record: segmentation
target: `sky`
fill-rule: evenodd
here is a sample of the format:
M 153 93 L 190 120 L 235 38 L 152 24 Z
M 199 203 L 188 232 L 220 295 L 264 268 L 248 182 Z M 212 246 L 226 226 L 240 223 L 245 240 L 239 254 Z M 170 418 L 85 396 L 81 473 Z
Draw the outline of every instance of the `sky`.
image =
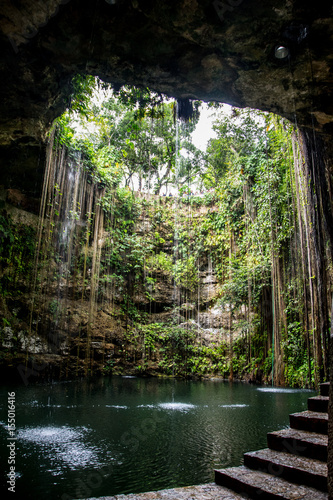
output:
M 200 108 L 200 117 L 196 128 L 192 134 L 192 139 L 195 146 L 201 150 L 205 151 L 207 146 L 207 142 L 212 138 L 216 137 L 216 135 L 212 128 L 214 110 L 210 108 L 209 109 L 207 104 L 203 102 Z
M 207 150 L 206 149 L 209 139 L 217 137 L 212 128 L 212 124 L 215 118 L 214 116 L 217 111 L 212 108 L 208 107 L 207 103 L 203 102 L 199 109 L 200 113 L 200 117 L 197 125 L 195 130 L 192 134 L 192 138 L 194 145 L 203 151 Z M 232 107 L 224 103 L 223 107 L 223 113 L 230 114 Z M 218 114 L 221 114 L 222 110 L 220 109 Z

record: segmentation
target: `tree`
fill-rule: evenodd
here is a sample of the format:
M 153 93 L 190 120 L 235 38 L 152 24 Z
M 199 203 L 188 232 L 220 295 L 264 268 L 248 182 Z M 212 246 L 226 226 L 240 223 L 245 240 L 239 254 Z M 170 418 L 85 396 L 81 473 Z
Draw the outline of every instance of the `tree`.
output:
M 176 102 L 149 90 L 125 86 L 117 94 L 109 88 L 98 106 L 91 100 L 87 106 L 90 111 L 88 120 L 85 112 L 84 121 L 80 125 L 85 133 L 85 137 L 97 152 L 107 146 L 118 150 L 122 155 L 122 183 L 138 191 L 145 190 L 159 195 L 164 187 L 167 191 L 169 184 L 182 185 L 191 181 L 198 172 L 202 158 L 201 152 L 192 144 L 191 134 L 200 116 L 196 112 L 190 121 L 180 127 L 175 118 Z M 105 90 L 97 80 L 96 87 L 100 94 Z M 180 154 L 180 150 L 184 154 L 188 154 L 192 161 L 186 161 Z M 76 115 L 78 121 L 81 115 Z M 181 168 L 177 168 L 177 161 Z

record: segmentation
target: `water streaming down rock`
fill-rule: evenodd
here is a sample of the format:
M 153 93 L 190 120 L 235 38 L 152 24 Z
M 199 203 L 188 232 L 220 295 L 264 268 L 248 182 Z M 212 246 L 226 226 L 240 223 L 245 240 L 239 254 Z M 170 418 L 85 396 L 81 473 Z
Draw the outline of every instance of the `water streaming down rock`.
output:
M 171 373 L 191 374 L 191 367 L 187 365 L 189 343 L 205 347 L 220 341 L 220 329 L 226 326 L 226 316 L 216 304 L 218 291 L 213 262 L 207 254 L 198 252 L 195 246 L 196 228 L 213 207 L 193 205 L 191 195 L 191 172 L 189 171 L 184 197 L 178 181 L 173 197 L 139 193 L 126 189 L 118 191 L 108 188 L 89 171 L 80 152 L 68 152 L 66 148 L 54 143 L 52 138 L 49 146 L 40 214 L 33 297 L 29 337 L 25 342 L 26 357 L 40 355 L 41 360 L 56 368 L 54 373 L 64 375 L 81 375 L 103 371 L 117 373 L 141 373 L 147 370 L 154 373 L 172 368 Z M 180 166 L 179 141 L 176 137 L 176 175 Z M 150 323 L 161 333 L 152 340 Z M 179 356 L 184 357 L 186 364 L 178 366 Z M 156 263 L 161 257 L 166 264 L 159 267 Z M 177 122 L 177 135 L 184 124 Z
M 99 204 L 103 190 L 90 182 L 79 151 L 69 154 L 65 147 L 59 148 L 52 139 L 49 146 L 41 205 L 36 258 L 35 281 L 30 333 L 33 338 L 38 339 L 40 335 L 48 339 L 48 354 L 65 355 L 70 353 L 71 345 L 70 334 L 73 326 L 78 334 L 77 349 L 77 361 L 82 350 L 85 352 L 85 371 L 90 365 L 91 331 L 96 313 L 96 302 L 100 265 L 101 249 L 103 242 L 103 213 Z M 81 302 L 85 301 L 87 294 L 89 298 L 89 307 L 83 306 L 85 321 L 78 326 L 73 319 L 76 313 L 72 303 L 81 296 Z M 48 316 L 48 321 L 41 322 L 39 318 Z M 30 355 L 32 349 L 28 349 Z M 36 355 L 36 349 L 32 352 Z

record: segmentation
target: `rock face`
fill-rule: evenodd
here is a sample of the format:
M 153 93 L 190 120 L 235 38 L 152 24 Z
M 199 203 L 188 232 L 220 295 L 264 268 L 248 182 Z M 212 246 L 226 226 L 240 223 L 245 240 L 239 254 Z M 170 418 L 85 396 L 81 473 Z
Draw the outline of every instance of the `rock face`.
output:
M 28 358 L 35 376 L 55 377 L 87 375 L 89 369 L 94 373 L 174 375 L 190 377 L 228 374 L 227 359 L 230 341 L 229 304 L 220 304 L 221 285 L 215 272 L 213 260 L 204 251 L 199 256 L 194 281 L 177 273 L 172 267 L 157 264 L 156 256 L 172 258 L 175 243 L 168 235 L 177 210 L 177 229 L 187 228 L 192 235 L 190 221 L 197 223 L 216 207 L 210 202 L 209 206 L 193 206 L 191 212 L 192 217 L 188 219 L 188 207 L 186 203 L 170 204 L 170 199 L 163 197 L 153 197 L 142 205 L 130 232 L 133 246 L 140 238 L 141 246 L 149 245 L 156 221 L 156 215 L 163 209 L 165 219 L 158 224 L 158 246 L 145 255 L 145 268 L 140 268 L 140 259 L 135 261 L 138 275 L 127 272 L 131 260 L 124 255 L 120 266 L 108 268 L 106 263 L 111 260 L 108 242 L 117 237 L 108 223 L 93 232 L 100 248 L 93 237 L 85 247 L 86 232 L 82 233 L 85 222 L 85 210 L 72 220 L 71 230 L 64 234 L 69 218 L 68 198 L 72 196 L 72 190 L 62 192 L 63 203 L 61 207 L 50 199 L 50 206 L 57 205 L 60 214 L 65 205 L 64 219 L 57 223 L 51 221 L 49 234 L 44 226 L 37 260 L 34 250 L 40 222 L 52 216 L 41 211 L 40 221 L 36 215 L 28 212 L 26 208 L 33 209 L 35 201 L 16 189 L 0 190 L 1 217 L 7 216 L 10 221 L 1 234 L 6 255 L 8 241 L 15 240 L 18 246 L 11 249 L 12 266 L 1 261 L 0 272 L 3 293 L 0 297 L 0 314 L 4 320 L 0 330 L 0 371 L 12 366 L 24 366 Z M 233 315 L 233 338 L 244 342 L 244 323 L 248 317 L 246 310 L 234 310 Z M 24 247 L 31 248 L 30 253 L 23 255 Z M 84 184 L 84 192 L 88 191 L 88 185 Z
M 78 73 L 90 73 L 116 85 L 129 84 L 143 85 L 175 97 L 222 101 L 238 106 L 248 106 L 276 112 L 303 126 L 312 126 L 324 135 L 331 134 L 333 109 L 331 97 L 332 65 L 332 36 L 331 7 L 329 2 L 315 3 L 296 0 L 269 0 L 259 3 L 254 0 L 183 0 L 179 2 L 140 0 L 91 1 L 87 0 L 29 0 L 16 4 L 8 0 L 2 0 L 1 16 L 0 142 L 3 146 L 1 170 L 7 170 L 2 175 L 7 187 L 21 188 L 15 174 L 23 164 L 25 172 L 31 164 L 30 175 L 40 180 L 41 172 L 33 172 L 32 165 L 37 165 L 41 155 L 39 148 L 52 120 L 61 113 L 69 102 L 71 77 Z M 275 58 L 277 46 L 286 46 L 289 55 L 283 59 Z M 32 181 L 28 188 L 32 192 L 35 186 Z M 24 149 L 24 159 L 19 153 Z
M 237 1 L 184 0 L 176 3 L 141 0 L 124 0 L 92 2 L 73 0 L 25 1 L 23 8 L 17 8 L 8 0 L 2 1 L 3 60 L 3 66 L 11 64 L 11 73 L 2 83 L 7 96 L 4 106 L 8 104 L 8 89 L 14 98 L 16 91 L 21 90 L 20 100 L 26 110 L 27 120 L 25 126 L 32 136 L 36 136 L 39 120 L 39 133 L 43 128 L 43 122 L 62 106 L 61 99 L 66 95 L 68 78 L 77 72 L 89 72 L 117 84 L 132 83 L 145 85 L 178 97 L 187 97 L 228 102 L 238 106 L 250 106 L 277 112 L 293 119 L 295 111 L 303 124 L 310 124 L 312 114 L 318 127 L 324 127 L 331 119 L 332 110 L 327 102 L 330 79 L 332 38 L 331 7 L 327 2 L 317 6 L 309 2 L 269 0 L 260 5 L 253 0 Z M 291 57 L 279 60 L 275 56 L 275 48 L 280 45 L 287 46 Z M 22 119 L 22 107 L 16 109 L 16 98 L 11 107 Z M 31 112 L 36 105 L 36 114 Z

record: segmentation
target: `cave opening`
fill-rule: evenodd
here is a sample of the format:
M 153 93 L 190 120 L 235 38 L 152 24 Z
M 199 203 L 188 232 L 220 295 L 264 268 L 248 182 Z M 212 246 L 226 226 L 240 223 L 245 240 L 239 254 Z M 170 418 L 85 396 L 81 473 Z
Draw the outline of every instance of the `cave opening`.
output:
M 21 228 L 15 250 L 12 243 L 14 228 L 8 223 L 8 247 L 17 263 L 5 274 L 9 292 L 25 290 L 24 300 L 6 301 L 8 324 L 4 342 L 18 357 L 39 355 L 42 364 L 49 354 L 56 376 L 86 375 L 90 373 L 139 374 L 167 374 L 189 377 L 218 376 L 310 388 L 327 376 L 329 305 L 329 280 L 324 266 L 318 268 L 317 256 L 320 249 L 319 206 L 313 212 L 307 207 L 314 206 L 313 177 L 301 134 L 296 125 L 274 115 L 248 109 L 226 108 L 214 102 L 204 109 L 215 113 L 211 138 L 203 150 L 192 142 L 199 117 L 200 102 L 172 100 L 147 88 L 125 86 L 116 90 L 94 77 L 79 75 L 75 79 L 71 107 L 55 121 L 50 133 L 39 218 L 29 221 L 38 235 L 35 253 L 30 239 L 30 254 L 22 250 L 26 236 Z M 7 192 L 6 207 L 36 213 L 36 200 L 11 187 Z M 30 269 L 31 307 L 25 304 L 29 287 L 19 275 Z M 12 325 L 21 332 L 14 342 Z

